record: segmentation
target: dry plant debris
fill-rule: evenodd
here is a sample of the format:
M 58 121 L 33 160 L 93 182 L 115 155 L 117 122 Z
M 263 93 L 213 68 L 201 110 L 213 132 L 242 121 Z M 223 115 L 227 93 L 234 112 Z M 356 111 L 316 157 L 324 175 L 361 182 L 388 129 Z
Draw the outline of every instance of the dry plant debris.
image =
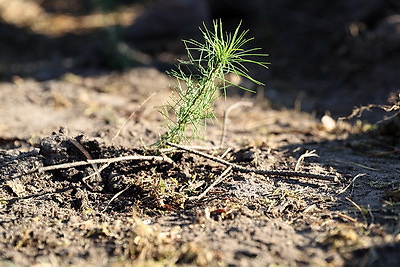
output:
M 271 78 L 271 88 L 277 88 L 275 97 L 272 90 L 267 92 L 272 104 L 261 98 L 252 108 L 229 114 L 229 127 L 224 123 L 222 136 L 220 127 L 209 124 L 206 139 L 216 141 L 204 147 L 171 147 L 157 151 L 142 145 L 155 143 L 159 137 L 161 116 L 153 111 L 160 99 L 167 99 L 167 92 L 162 91 L 172 81 L 155 69 L 141 68 L 124 72 L 89 77 L 81 73 L 65 74 L 60 80 L 36 81 L 30 79 L 30 71 L 1 84 L 0 161 L 0 266 L 163 266 L 167 265 L 200 266 L 398 266 L 400 246 L 399 161 L 398 129 L 388 127 L 385 132 L 365 131 L 367 124 L 334 121 L 334 114 L 320 121 L 315 115 L 300 112 L 307 107 L 307 96 L 331 92 L 318 82 L 310 86 L 316 90 L 312 94 L 306 90 L 301 104 L 296 100 L 296 111 L 278 108 L 275 102 L 286 103 L 293 99 L 283 91 L 310 87 L 297 77 L 280 85 Z M 359 103 L 359 96 L 368 96 L 368 90 L 378 91 L 371 79 L 379 76 L 384 87 L 392 87 L 397 78 L 393 68 L 373 60 L 367 67 L 377 70 L 354 76 L 351 72 L 344 81 L 355 81 L 364 89 L 356 94 L 354 84 L 350 83 L 350 89 L 321 97 L 342 111 L 343 96 L 352 103 Z M 81 44 L 91 46 L 85 32 L 98 26 L 85 24 L 97 14 L 83 18 L 81 27 L 77 24 L 56 24 L 57 15 L 47 13 L 50 23 L 39 29 L 50 37 L 77 29 L 81 35 L 68 39 L 54 39 L 55 43 L 76 46 L 74 61 L 92 62 L 94 54 L 80 51 Z M 339 182 L 303 177 L 258 174 L 252 170 L 296 170 L 296 162 L 315 149 L 320 157 L 306 157 L 298 169 L 305 173 L 336 177 Z M 16 66 L 30 68 L 36 45 L 43 49 L 42 43 L 29 43 L 29 51 L 18 51 Z M 366 42 L 375 29 L 361 29 L 361 35 L 352 37 L 373 57 Z M 229 98 L 216 106 L 219 117 L 230 105 L 244 99 Z M 63 124 L 76 131 L 72 134 L 50 133 Z M 350 57 L 345 56 L 346 66 L 352 66 L 352 52 L 358 48 L 346 42 L 342 47 L 349 47 Z M 38 17 L 37 23 L 30 28 L 10 27 L 23 36 L 42 22 Z M 20 3 L 34 1 L 0 1 L 0 9 Z M 55 75 L 58 71 L 45 65 L 39 71 Z M 17 18 L 21 24 L 33 9 L 23 9 L 26 14 Z M 274 6 L 285 12 L 288 0 Z M 385 52 L 382 58 L 393 63 L 398 57 L 387 58 Z M 159 93 L 146 102 L 152 89 Z M 296 55 L 301 42 L 292 44 Z M 359 14 L 369 10 L 369 5 L 364 5 Z M 286 78 L 293 70 L 285 69 L 283 74 Z M 386 46 L 378 46 L 375 52 L 384 51 Z M 396 42 L 385 42 L 381 42 L 396 48 Z M 394 26 L 390 40 L 396 41 Z M 298 5 L 309 9 L 319 5 Z M 297 24 L 286 37 L 292 37 Z M 337 47 L 338 41 L 335 37 L 335 44 L 323 47 Z M 59 51 L 61 59 L 70 58 Z M 385 81 L 384 76 L 394 78 Z

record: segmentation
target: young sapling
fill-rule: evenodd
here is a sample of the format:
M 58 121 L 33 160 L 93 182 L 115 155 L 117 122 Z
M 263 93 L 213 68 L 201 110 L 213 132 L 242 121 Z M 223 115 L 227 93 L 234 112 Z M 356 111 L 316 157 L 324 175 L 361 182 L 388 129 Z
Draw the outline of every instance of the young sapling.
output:
M 243 47 L 254 38 L 245 38 L 248 30 L 240 31 L 241 23 L 238 25 L 233 33 L 224 32 L 221 20 L 217 20 L 213 22 L 213 30 L 209 30 L 205 25 L 201 32 L 205 42 L 200 42 L 192 39 L 183 41 L 187 52 L 188 60 L 180 60 L 176 70 L 173 70 L 167 73 L 176 79 L 176 83 L 173 96 L 162 107 L 160 111 L 165 118 L 167 130 L 165 134 L 162 135 L 158 145 L 163 146 L 166 142 L 179 143 L 188 141 L 188 130 L 190 129 L 194 138 L 200 138 L 206 127 L 206 120 L 216 118 L 214 106 L 221 90 L 225 91 L 228 86 L 235 86 L 248 91 L 253 91 L 231 81 L 225 78 L 229 73 L 249 80 L 258 85 L 264 85 L 261 82 L 251 77 L 248 73 L 247 64 L 255 64 L 262 67 L 267 68 L 269 63 L 250 59 L 254 57 L 265 57 L 269 55 L 255 52 L 261 48 L 254 48 L 246 49 Z

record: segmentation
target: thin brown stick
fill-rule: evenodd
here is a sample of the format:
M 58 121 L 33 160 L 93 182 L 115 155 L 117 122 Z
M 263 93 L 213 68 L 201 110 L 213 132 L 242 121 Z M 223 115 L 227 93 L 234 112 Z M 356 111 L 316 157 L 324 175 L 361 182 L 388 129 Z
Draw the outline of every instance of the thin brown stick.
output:
M 115 138 L 118 137 L 123 128 L 124 128 L 129 121 L 134 115 L 139 110 L 143 107 L 144 104 L 156 94 L 156 91 L 149 96 L 140 104 L 138 108 L 133 111 L 130 115 L 124 122 L 121 127 L 117 130 L 116 134 L 112 137 L 111 141 L 114 141 Z
M 314 153 L 317 151 L 315 150 L 310 151 L 306 150 L 306 152 L 299 157 L 296 163 L 295 167 L 295 171 L 298 171 L 305 158 L 310 157 L 319 157 L 318 154 Z
M 397 103 L 392 104 L 394 105 L 385 105 L 369 104 L 364 106 L 356 107 L 353 110 L 352 114 L 346 117 L 340 117 L 339 120 L 346 120 L 351 119 L 355 117 L 361 117 L 363 112 L 365 111 L 369 111 L 373 108 L 378 108 L 382 109 L 387 112 L 395 111 L 400 110 L 400 105 Z M 392 116 L 396 116 L 399 114 L 397 113 Z
M 86 181 L 92 177 L 96 175 L 100 175 L 102 171 L 110 165 L 110 163 L 106 163 L 101 166 L 101 167 L 96 170 L 96 172 L 89 175 L 83 178 L 82 177 L 82 181 L 89 189 L 93 190 L 93 189 Z
M 83 153 L 87 160 L 91 160 L 93 159 L 88 151 L 84 148 L 82 144 L 80 144 L 77 140 L 70 138 L 69 141 L 78 149 Z M 92 166 L 95 172 L 95 175 L 98 177 L 99 181 L 102 181 L 101 173 L 98 168 L 96 163 L 95 165 L 93 162 Z M 88 186 L 90 187 L 89 184 Z M 85 180 L 84 181 L 85 183 Z
M 91 160 L 92 158 L 89 152 L 84 148 L 82 144 L 80 144 L 77 140 L 70 138 L 69 137 L 69 141 L 81 152 L 83 153 L 86 158 L 86 159 Z
M 358 221 L 357 220 L 345 214 L 338 212 L 336 212 L 332 213 L 346 220 L 350 221 L 354 223 Z
M 244 173 L 253 173 L 262 175 L 282 177 L 299 177 L 331 181 L 337 182 L 337 177 L 321 175 L 297 171 L 283 170 L 261 170 L 253 168 L 248 168 L 235 164 L 214 156 L 198 151 L 181 146 L 170 142 L 165 142 L 171 146 L 197 155 L 222 164 L 226 166 L 231 166 L 234 171 L 238 171 Z
M 250 102 L 245 102 L 241 101 L 243 102 L 238 102 L 232 105 L 225 110 L 224 115 L 223 128 L 220 141 L 219 148 L 223 147 L 226 137 L 227 125 L 229 114 L 235 109 L 239 107 L 252 107 L 254 103 Z
M 111 199 L 107 204 L 105 208 L 101 211 L 101 213 L 105 212 L 111 203 L 123 193 L 128 190 L 128 189 L 132 187 L 132 185 L 131 185 L 127 187 L 114 195 Z
M 231 148 L 227 148 L 225 151 L 220 157 L 222 160 L 225 156 L 226 158 L 226 155 L 233 149 Z
M 360 213 L 362 217 L 365 222 L 365 224 L 369 224 L 368 223 L 366 216 L 365 217 L 364 212 L 360 206 L 348 197 L 344 198 L 351 203 Z
M 373 171 L 379 171 L 379 169 L 371 167 L 357 163 L 348 161 L 345 161 L 333 159 L 332 161 L 344 164 L 347 164 L 362 168 Z
M 339 195 L 343 193 L 353 184 L 354 184 L 354 183 L 357 178 L 367 175 L 364 173 L 360 173 L 358 174 L 357 174 L 347 186 L 338 192 L 338 196 Z
M 117 162 L 126 161 L 132 161 L 136 160 L 143 161 L 156 161 L 172 163 L 174 162 L 171 159 L 164 155 L 160 156 L 148 156 L 133 155 L 129 156 L 126 156 L 113 158 L 101 159 L 95 159 L 91 160 L 74 162 L 48 166 L 39 168 L 35 171 L 42 172 L 54 170 L 63 169 L 81 166 L 96 164 L 107 163 L 109 164 Z
M 194 149 L 200 151 L 209 151 L 218 150 L 221 148 L 218 146 L 205 146 L 187 145 L 183 145 L 181 146 L 190 149 Z M 172 152 L 177 150 L 177 148 L 171 147 L 167 148 L 165 148 L 159 149 L 159 152 L 162 153 L 167 153 Z
M 199 195 L 197 196 L 191 197 L 190 200 L 199 200 L 205 196 L 208 192 L 218 184 L 225 178 L 227 177 L 229 173 L 232 169 L 232 166 L 229 166 L 224 172 L 220 174 L 216 180 L 205 190 Z

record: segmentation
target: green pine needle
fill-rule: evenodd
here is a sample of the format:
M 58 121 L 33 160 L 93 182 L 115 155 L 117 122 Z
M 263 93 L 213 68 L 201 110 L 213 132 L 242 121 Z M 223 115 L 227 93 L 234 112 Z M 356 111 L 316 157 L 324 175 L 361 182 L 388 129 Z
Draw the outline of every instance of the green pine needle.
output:
M 253 91 L 240 85 L 231 82 L 225 79 L 227 74 L 232 74 L 240 76 L 253 82 L 258 85 L 264 84 L 249 75 L 245 64 L 255 64 L 262 67 L 267 68 L 269 63 L 257 61 L 249 58 L 256 57 L 264 57 L 269 56 L 266 54 L 256 53 L 260 48 L 243 49 L 243 46 L 254 39 L 245 37 L 249 30 L 240 32 L 241 22 L 232 34 L 224 32 L 222 26 L 222 20 L 217 20 L 213 22 L 213 31 L 206 28 L 205 24 L 201 31 L 204 39 L 204 43 L 192 39 L 183 41 L 188 55 L 188 61 L 181 60 L 178 66 L 178 70 L 174 70 L 168 73 L 177 80 L 174 94 L 171 98 L 171 102 L 167 102 L 160 111 L 166 119 L 167 131 L 162 137 L 158 145 L 163 145 L 166 141 L 176 143 L 186 142 L 188 140 L 187 129 L 191 130 L 195 138 L 200 138 L 206 127 L 206 123 L 207 119 L 215 119 L 214 105 L 219 95 L 218 91 L 223 90 L 225 94 L 226 88 L 230 86 L 236 86 L 244 90 Z M 194 68 L 197 74 L 187 74 L 188 70 Z M 184 66 L 186 71 L 182 71 Z M 169 114 L 173 114 L 172 118 Z

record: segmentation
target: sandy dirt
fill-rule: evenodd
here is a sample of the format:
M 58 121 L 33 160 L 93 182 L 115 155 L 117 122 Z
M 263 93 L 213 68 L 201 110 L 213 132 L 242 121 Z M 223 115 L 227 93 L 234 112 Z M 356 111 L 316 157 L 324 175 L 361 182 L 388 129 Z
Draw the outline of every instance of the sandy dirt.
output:
M 398 122 L 385 127 L 375 125 L 376 120 L 337 120 L 338 115 L 350 115 L 354 104 L 362 104 L 359 95 L 371 103 L 382 104 L 381 92 L 358 91 L 343 98 L 350 88 L 316 93 L 316 87 L 328 89 L 331 81 L 305 78 L 298 90 L 291 86 L 299 80 L 272 79 L 265 88 L 259 88 L 259 95 L 243 94 L 232 88 L 225 100 L 222 96 L 216 107 L 218 122 L 210 123 L 203 140 L 192 144 L 209 147 L 201 152 L 212 157 L 200 156 L 196 147 L 185 150 L 171 147 L 161 151 L 152 146 L 164 131 L 163 119 L 157 108 L 171 95 L 170 86 L 175 82 L 160 69 L 166 63 L 156 60 L 175 57 L 164 52 L 154 56 L 156 64 L 119 71 L 108 70 L 99 62 L 82 73 L 59 68 L 56 62 L 43 76 L 43 70 L 27 75 L 4 75 L 0 90 L 0 266 L 172 266 L 176 265 L 211 266 L 397 266 L 400 262 L 400 179 Z M 237 102 L 252 103 L 252 107 L 236 107 L 226 119 L 223 112 Z M 84 51 L 72 59 L 81 57 L 78 70 L 82 70 L 91 57 Z M 69 40 L 74 48 L 76 38 L 70 36 L 47 43 L 50 47 Z M 295 170 L 315 177 L 295 176 L 284 174 Z M 219 147 L 224 123 L 228 126 L 223 144 Z M 91 36 L 85 36 L 91 41 L 88 46 L 97 47 L 99 41 Z M 351 80 L 361 84 L 365 74 Z M 135 15 L 144 7 L 132 6 Z M 381 113 L 372 113 L 371 117 L 382 119 Z M 263 170 L 278 171 L 274 174 L 262 174 Z M 105 160 L 87 164 L 88 159 Z M 211 157 L 224 159 L 228 165 Z M 229 166 L 243 166 L 229 170 Z

